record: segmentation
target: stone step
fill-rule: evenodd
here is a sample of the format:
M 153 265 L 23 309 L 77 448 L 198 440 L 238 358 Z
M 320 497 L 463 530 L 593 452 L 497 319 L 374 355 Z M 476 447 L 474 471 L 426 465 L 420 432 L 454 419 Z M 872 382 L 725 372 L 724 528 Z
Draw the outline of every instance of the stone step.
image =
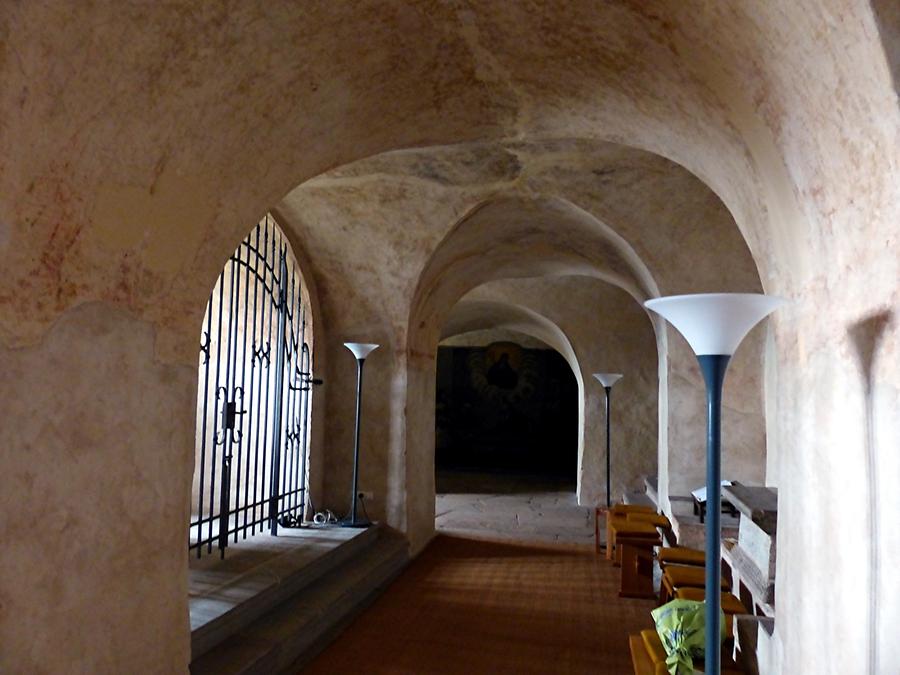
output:
M 405 567 L 409 559 L 407 543 L 402 536 L 385 528 L 379 528 L 373 541 L 346 561 L 333 567 L 290 597 L 192 662 L 191 675 L 269 675 L 275 673 L 295 673 L 325 648 L 356 615 L 374 601 Z
M 646 506 L 656 508 L 658 504 L 644 491 L 628 491 L 623 494 L 623 501 L 625 504 L 632 505 Z
M 192 569 L 191 616 L 192 660 L 196 660 L 215 646 L 254 622 L 258 618 L 348 560 L 364 552 L 376 542 L 382 528 L 376 526 L 363 530 L 335 528 L 287 531 L 278 539 L 264 535 L 249 543 L 265 546 L 265 557 L 259 562 L 254 561 L 245 567 L 240 565 L 242 556 L 256 557 L 258 549 L 236 551 L 231 558 L 221 561 L 212 556 L 202 562 L 204 569 Z

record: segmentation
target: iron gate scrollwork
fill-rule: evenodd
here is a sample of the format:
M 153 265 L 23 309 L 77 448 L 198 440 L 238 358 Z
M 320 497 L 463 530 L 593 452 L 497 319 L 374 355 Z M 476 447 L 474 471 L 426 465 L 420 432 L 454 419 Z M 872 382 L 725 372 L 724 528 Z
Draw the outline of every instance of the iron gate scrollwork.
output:
M 312 387 L 321 382 L 312 377 L 313 363 L 307 306 L 299 272 L 283 236 L 269 214 L 247 236 L 227 262 L 209 298 L 200 343 L 200 385 L 198 395 L 196 454 L 189 547 L 199 557 L 217 545 L 223 557 L 228 545 L 259 531 L 277 534 L 279 526 L 302 526 L 307 502 L 309 425 Z

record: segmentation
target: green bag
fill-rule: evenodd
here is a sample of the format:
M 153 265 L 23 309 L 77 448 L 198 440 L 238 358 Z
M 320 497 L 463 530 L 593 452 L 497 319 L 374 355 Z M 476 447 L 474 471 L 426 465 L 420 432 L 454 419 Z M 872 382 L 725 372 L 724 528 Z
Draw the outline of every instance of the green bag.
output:
M 697 601 L 676 599 L 651 611 L 651 616 L 654 620 L 657 632 L 667 653 L 666 665 L 670 675 L 690 675 L 694 674 L 693 659 L 703 657 L 705 652 L 705 603 Z M 724 613 L 720 609 L 721 642 L 726 638 Z

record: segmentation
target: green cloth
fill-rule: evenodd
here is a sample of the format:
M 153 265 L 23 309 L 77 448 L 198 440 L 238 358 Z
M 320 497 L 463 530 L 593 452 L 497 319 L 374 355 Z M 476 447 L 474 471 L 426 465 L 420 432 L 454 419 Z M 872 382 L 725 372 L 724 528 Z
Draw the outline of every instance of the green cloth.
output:
M 705 602 L 676 599 L 650 612 L 658 634 L 667 654 L 666 664 L 670 675 L 690 675 L 694 674 L 693 659 L 703 657 L 705 652 Z M 720 610 L 721 641 L 725 640 L 725 614 Z

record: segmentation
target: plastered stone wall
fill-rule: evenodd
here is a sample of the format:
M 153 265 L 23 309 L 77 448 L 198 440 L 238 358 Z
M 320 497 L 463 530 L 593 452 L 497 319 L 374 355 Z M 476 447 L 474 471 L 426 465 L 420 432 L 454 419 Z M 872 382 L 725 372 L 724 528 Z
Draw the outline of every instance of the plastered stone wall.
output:
M 140 663 L 149 672 L 178 672 L 190 655 L 185 639 L 190 627 L 179 596 L 186 593 L 187 552 L 184 526 L 189 514 L 186 498 L 193 461 L 193 408 L 196 374 L 193 368 L 162 363 L 154 355 L 154 327 L 125 312 L 94 302 L 74 309 L 55 322 L 37 345 L 0 352 L 0 387 L 7 423 L 0 426 L 0 469 L 5 477 L 0 502 L 4 515 L 0 523 L 3 546 L 0 597 L 4 618 L 0 625 L 3 670 L 10 673 L 115 672 L 124 663 Z M 129 626 L 133 630 L 119 631 L 115 626 Z M 172 589 L 160 598 L 160 589 Z
M 722 465 L 723 478 L 751 485 L 762 485 L 766 483 L 767 444 L 763 405 L 763 341 L 768 326 L 765 322 L 751 331 L 732 358 L 725 380 L 722 415 L 723 432 Z M 685 496 L 705 484 L 706 426 L 707 409 L 702 376 L 695 356 L 686 341 L 670 326 L 667 330 L 668 346 L 667 362 L 668 442 L 667 453 L 668 465 L 665 484 L 667 496 Z
M 120 495 L 145 490 L 153 507 L 138 527 L 110 530 L 111 508 L 96 504 L 74 527 L 65 554 L 77 559 L 64 623 L 44 612 L 39 580 L 57 578 L 59 559 L 29 544 L 4 562 L 1 666 L 6 670 L 128 672 L 137 661 L 149 672 L 185 672 L 188 656 L 184 567 L 194 391 L 179 392 L 196 371 L 196 339 L 206 297 L 226 257 L 252 223 L 305 180 L 359 159 L 398 149 L 478 142 L 605 141 L 670 158 L 706 183 L 724 204 L 746 240 L 765 290 L 792 300 L 771 320 L 766 377 L 769 483 L 779 486 L 779 598 L 772 659 L 774 673 L 890 673 L 900 658 L 900 643 L 893 638 L 900 602 L 888 572 L 900 549 L 900 494 L 890 483 L 898 473 L 900 378 L 898 307 L 900 192 L 898 161 L 897 48 L 900 29 L 895 2 L 834 0 L 751 3 L 661 0 L 645 3 L 528 3 L 423 4 L 389 0 L 315 5 L 60 3 L 39 0 L 0 7 L 0 304 L 3 365 L 52 343 L 55 330 L 74 322 L 66 353 L 87 362 L 93 328 L 125 312 L 115 349 L 186 376 L 185 384 L 143 370 L 124 388 L 120 369 L 59 367 L 50 375 L 37 363 L 4 367 L 5 406 L 20 411 L 4 445 L 3 528 L 36 518 L 33 486 L 40 479 L 66 503 L 80 505 L 93 494 L 101 467 L 80 473 L 75 440 L 63 436 L 32 479 L 25 438 L 70 428 L 104 391 L 116 391 L 115 405 L 104 411 L 103 470 L 124 473 Z M 388 245 L 367 236 L 379 230 L 361 185 L 352 219 L 327 231 L 365 234 L 354 264 L 321 259 L 313 230 L 292 217 L 288 234 L 309 244 L 314 278 L 323 278 L 323 322 L 329 344 L 364 335 L 386 342 L 381 357 L 401 364 L 380 384 L 373 355 L 373 391 L 432 400 L 431 359 L 395 339 L 408 327 L 408 316 L 384 318 L 414 295 L 417 275 L 409 276 L 375 303 L 347 293 L 346 318 L 336 311 L 343 288 L 328 285 L 326 276 L 349 274 L 352 288 L 409 267 L 420 271 L 449 224 L 465 215 L 432 196 L 408 209 Z M 371 398 L 394 456 L 385 481 L 410 498 L 387 508 L 396 524 L 428 510 L 429 478 L 423 455 L 407 452 L 409 439 L 433 434 L 433 419 L 404 418 L 405 407 Z M 720 277 L 687 288 L 667 283 L 638 242 L 649 239 L 711 259 L 734 248 L 700 226 L 689 248 L 687 236 L 646 237 L 666 220 L 636 218 L 644 226 L 627 238 L 663 291 L 719 290 Z M 351 391 L 353 374 L 338 346 L 319 350 L 330 389 Z M 136 429 L 153 391 L 174 411 Z M 168 454 L 144 430 L 169 424 L 179 447 Z M 328 419 L 343 419 L 346 406 L 337 393 L 316 409 Z M 821 549 L 837 532 L 856 532 L 863 546 Z M 154 564 L 135 581 L 133 551 L 148 548 Z M 570 170 L 584 181 L 606 184 L 602 166 Z M 346 430 L 323 437 L 324 448 L 349 448 Z M 66 391 L 72 408 L 33 405 Z M 112 531 L 119 535 L 114 551 L 96 545 Z M 674 205 L 687 192 L 671 188 L 661 194 Z M 131 458 L 143 464 L 139 479 L 128 471 Z M 660 194 L 630 179 L 638 195 Z M 473 165 L 509 172 L 483 157 Z M 391 197 L 396 207 L 405 199 L 402 184 Z M 701 268 L 688 258 L 671 269 Z M 427 231 L 428 244 L 404 234 Z M 98 315 L 79 318 L 88 303 Z M 594 213 L 617 230 L 625 225 Z

